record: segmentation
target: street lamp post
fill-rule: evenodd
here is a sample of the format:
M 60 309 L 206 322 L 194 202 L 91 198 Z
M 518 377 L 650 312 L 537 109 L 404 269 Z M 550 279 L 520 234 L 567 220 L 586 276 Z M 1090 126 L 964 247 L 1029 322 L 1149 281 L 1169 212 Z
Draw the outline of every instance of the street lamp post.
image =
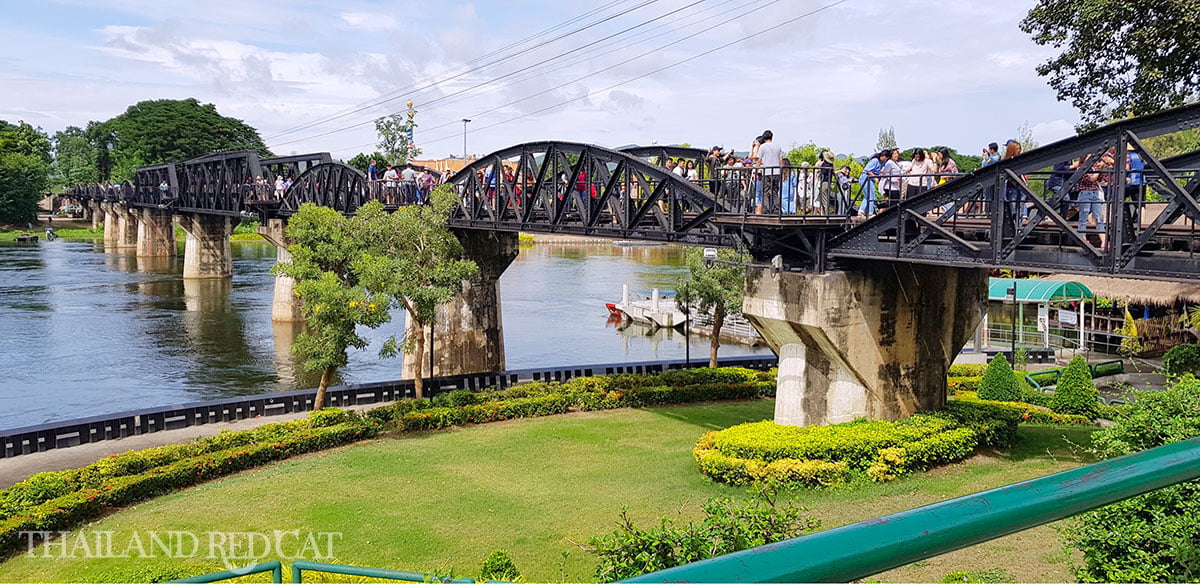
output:
M 467 124 L 472 121 L 467 118 L 463 118 L 462 121 L 464 125 L 463 140 L 464 145 L 463 156 L 464 162 L 467 158 Z
M 1015 361 L 1016 353 L 1016 346 L 1017 342 L 1016 337 L 1018 328 L 1017 325 L 1017 288 L 1015 282 L 1012 287 L 1007 292 L 1008 297 L 1013 306 L 1012 311 L 1012 334 L 1010 359 Z

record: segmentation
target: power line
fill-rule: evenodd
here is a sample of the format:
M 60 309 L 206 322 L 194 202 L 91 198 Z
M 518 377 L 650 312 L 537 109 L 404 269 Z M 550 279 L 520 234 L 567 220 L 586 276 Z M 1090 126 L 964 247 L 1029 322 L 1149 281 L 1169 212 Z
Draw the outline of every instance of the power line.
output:
M 528 71 L 586 49 L 590 46 L 584 45 L 558 54 L 533 64 L 485 81 L 444 96 L 439 97 L 423 104 L 422 108 L 428 108 L 448 98 L 466 93 L 492 84 L 523 72 Z M 592 44 L 602 42 L 615 38 L 691 8 L 702 3 L 707 0 L 696 0 L 687 5 L 662 14 L 654 18 L 624 29 L 597 40 Z M 280 146 L 306 140 L 310 140 L 346 131 L 373 123 L 372 119 L 313 135 L 273 144 L 275 146 Z
M 678 66 L 764 34 L 778 29 L 842 4 L 850 0 L 836 0 L 830 4 L 781 22 L 760 31 L 726 43 L 714 48 L 673 63 L 595 91 L 590 91 L 584 95 L 569 99 L 541 109 L 481 127 L 475 128 L 476 132 L 513 122 L 569 104 L 587 98 L 596 93 L 602 93 Z M 423 144 L 433 144 L 456 137 L 451 134 L 444 137 L 423 141 Z
M 642 0 L 639 4 L 580 27 L 548 40 L 540 44 L 466 70 L 435 82 L 428 82 L 422 87 L 418 87 L 419 83 L 415 82 L 404 88 L 391 92 L 385 97 L 370 100 L 343 112 L 287 129 L 271 137 L 273 139 L 320 125 L 394 101 L 408 95 L 408 92 L 417 93 L 444 83 L 510 60 L 546 45 L 579 33 L 659 1 L 660 0 Z M 560 24 L 485 55 L 474 59 L 470 62 L 475 62 L 511 47 L 515 47 L 534 40 L 564 25 Z M 607 4 L 566 22 L 571 23 L 585 17 L 627 0 L 615 0 Z

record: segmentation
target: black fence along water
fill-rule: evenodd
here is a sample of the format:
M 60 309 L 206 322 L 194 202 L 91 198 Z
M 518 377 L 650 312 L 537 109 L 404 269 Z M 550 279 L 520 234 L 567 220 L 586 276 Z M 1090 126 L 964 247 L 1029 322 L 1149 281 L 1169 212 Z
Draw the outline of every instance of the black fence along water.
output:
M 308 411 L 312 409 L 316 390 L 308 389 L 164 406 L 10 429 L 0 430 L 0 459 L 83 444 L 205 424 Z M 432 378 L 426 381 L 426 394 L 431 397 L 459 389 L 478 391 L 490 388 L 506 388 L 515 384 L 535 381 L 562 382 L 578 377 L 606 374 L 637 373 L 656 373 L 672 369 L 700 368 L 707 365 L 706 361 L 693 361 L 690 365 L 682 360 L 583 365 L 555 368 L 534 368 Z M 413 380 L 344 385 L 328 388 L 327 399 L 329 407 L 339 407 L 387 402 L 416 396 Z M 776 365 L 777 359 L 773 356 L 720 358 L 720 365 L 766 370 Z

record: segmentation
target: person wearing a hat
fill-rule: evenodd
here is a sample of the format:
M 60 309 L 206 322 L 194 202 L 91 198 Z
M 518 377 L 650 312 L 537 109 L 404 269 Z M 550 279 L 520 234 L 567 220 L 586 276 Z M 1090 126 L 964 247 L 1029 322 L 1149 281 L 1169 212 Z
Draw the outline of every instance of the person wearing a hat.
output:
M 823 206 L 830 211 L 838 209 L 838 203 L 833 196 L 832 186 L 835 163 L 835 155 L 829 150 L 824 150 L 821 154 L 817 167 L 819 201 L 813 206 Z

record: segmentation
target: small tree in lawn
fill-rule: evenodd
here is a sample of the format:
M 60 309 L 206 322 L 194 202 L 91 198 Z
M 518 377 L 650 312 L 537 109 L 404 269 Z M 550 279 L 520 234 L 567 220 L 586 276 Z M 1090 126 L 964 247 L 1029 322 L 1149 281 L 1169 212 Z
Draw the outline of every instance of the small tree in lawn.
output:
M 356 260 L 354 267 L 367 289 L 391 297 L 393 304 L 405 310 L 414 330 L 419 331 L 415 338 L 389 338 L 380 352 L 383 356 L 393 356 L 402 351 L 415 359 L 415 389 L 417 397 L 423 397 L 423 358 L 425 339 L 424 328 L 433 322 L 438 306 L 451 300 L 461 290 L 462 282 L 478 274 L 478 267 L 473 261 L 461 258 L 464 249 L 446 225 L 450 212 L 458 202 L 458 197 L 451 186 L 443 185 L 433 191 L 430 205 L 405 206 L 390 214 L 385 213 L 380 205 L 365 207 L 356 212 L 364 227 L 360 236 L 369 251 Z
M 1058 381 L 1050 403 L 1051 409 L 1058 413 L 1082 415 L 1093 418 L 1097 415 L 1099 394 L 1092 377 L 1090 369 L 1085 359 L 1081 356 L 1076 356 L 1071 362 Z
M 1015 374 L 1006 358 L 1001 354 L 997 354 L 990 362 L 980 383 L 978 395 L 981 399 L 997 401 L 1018 401 L 1020 397 L 1020 387 Z
M 365 348 L 368 342 L 356 333 L 356 326 L 377 327 L 389 320 L 387 296 L 370 293 L 359 281 L 351 269 L 352 262 L 363 254 L 362 242 L 356 237 L 359 221 L 355 218 L 348 218 L 331 209 L 306 203 L 288 221 L 286 235 L 293 243 L 288 248 L 291 260 L 273 267 L 273 273 L 286 275 L 295 279 L 295 293 L 302 301 L 307 330 L 298 336 L 291 350 L 305 359 L 305 369 L 323 371 L 313 409 L 324 408 L 327 389 L 339 369 L 348 365 L 348 347 Z
M 741 313 L 746 274 L 745 264 L 750 259 L 747 254 L 728 249 L 719 249 L 717 262 L 705 267 L 702 248 L 687 248 L 685 255 L 690 276 L 682 282 L 676 296 L 676 302 L 681 311 L 691 310 L 712 314 L 713 328 L 710 347 L 710 367 L 718 367 L 718 352 L 720 345 L 720 333 L 727 316 Z

